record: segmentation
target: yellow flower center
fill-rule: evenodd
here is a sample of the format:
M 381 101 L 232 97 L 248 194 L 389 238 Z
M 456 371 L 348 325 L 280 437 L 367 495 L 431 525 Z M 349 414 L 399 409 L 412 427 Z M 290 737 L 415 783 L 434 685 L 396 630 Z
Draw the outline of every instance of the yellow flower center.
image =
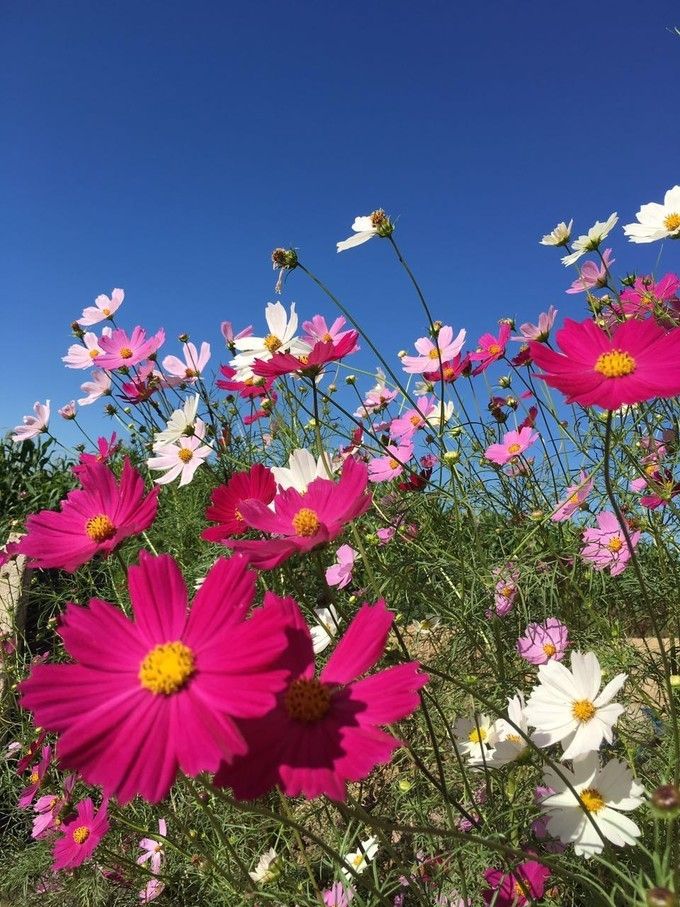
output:
M 589 722 L 595 715 L 597 710 L 594 703 L 587 699 L 582 700 L 573 701 L 572 708 L 572 714 L 574 718 L 580 722 L 585 723 Z
M 601 793 L 595 788 L 588 788 L 580 792 L 580 797 L 584 805 L 589 812 L 599 812 L 605 805 L 605 801 Z
M 181 461 L 186 464 L 186 463 L 190 462 L 193 457 L 193 452 L 190 448 L 181 447 L 178 452 L 178 456 Z
M 549 657 L 555 656 L 557 650 L 553 643 L 545 643 L 542 647 L 544 653 Z
M 606 547 L 611 551 L 615 553 L 619 552 L 623 546 L 623 540 L 618 537 L 614 537 L 608 542 Z
M 499 355 L 502 351 L 502 347 L 498 344 L 492 344 L 488 347 L 487 352 L 494 355 Z
M 72 836 L 73 839 L 76 844 L 81 844 L 85 842 L 90 835 L 90 829 L 86 826 L 83 825 L 78 827 L 73 831 Z
M 512 889 L 515 899 L 519 898 L 526 900 L 525 888 L 528 891 L 530 886 L 526 885 L 524 890 L 521 885 L 517 880 L 513 884 L 513 889 Z
M 500 590 L 500 595 L 506 598 L 511 598 L 515 591 L 515 586 L 506 585 Z
M 385 225 L 387 218 L 384 209 L 378 209 L 373 211 L 371 215 L 371 220 L 373 228 L 378 228 Z
M 179 691 L 194 673 L 195 667 L 194 655 L 191 649 L 180 641 L 176 641 L 155 646 L 145 657 L 141 663 L 138 675 L 142 687 L 155 694 L 161 693 L 168 695 Z
M 440 353 L 436 347 L 433 347 L 428 353 L 428 357 L 431 359 L 436 360 L 440 357 Z
M 38 772 L 34 770 L 31 774 L 29 780 L 30 784 L 39 784 L 40 780 L 40 776 Z
M 522 451 L 522 447 L 521 445 L 517 443 L 512 443 L 514 444 L 509 445 L 507 449 L 509 453 L 513 454 L 514 455 Z
M 594 370 L 607 378 L 615 378 L 624 377 L 634 372 L 636 368 L 636 360 L 627 352 L 619 349 L 615 349 L 602 354 L 598 358 L 594 366 Z
M 103 308 L 102 311 L 103 314 L 108 317 L 111 313 L 111 312 L 110 308 Z
M 133 355 L 133 351 L 128 347 L 124 347 L 119 350 L 119 356 L 124 359 L 130 359 Z
M 478 728 L 474 728 L 468 735 L 468 739 L 471 743 L 478 744 L 487 740 L 488 734 L 486 729 L 482 727 Z
M 388 462 L 388 465 L 390 469 L 395 470 L 399 468 L 400 464 L 396 459 L 390 458 Z
M 284 699 L 284 706 L 289 716 L 296 720 L 308 723 L 317 721 L 324 717 L 330 708 L 331 696 L 331 689 L 316 678 L 307 679 L 301 678 L 290 683 Z
M 191 368 L 186 368 L 185 371 L 185 377 L 188 378 L 194 378 L 199 376 L 199 372 Z
M 680 227 L 680 213 L 670 213 L 664 220 L 664 225 L 669 232 L 677 231 Z
M 292 520 L 292 525 L 295 531 L 296 535 L 303 537 L 311 537 L 318 533 L 321 525 L 320 521 L 316 512 L 309 508 L 301 508 L 295 515 Z
M 282 341 L 276 336 L 270 333 L 264 340 L 264 345 L 268 351 L 272 352 L 276 352 L 282 345 Z
M 568 503 L 575 505 L 580 503 L 578 493 L 574 493 L 568 500 Z
M 332 335 L 328 332 L 327 332 L 322 336 L 322 341 L 326 343 L 334 341 Z
M 361 853 L 356 853 L 352 860 L 352 864 L 355 868 L 359 868 L 363 865 L 365 861 L 365 856 Z
M 93 359 L 100 355 L 100 350 L 96 348 L 92 348 L 94 349 L 90 349 L 88 353 L 90 358 Z
M 410 421 L 413 426 L 416 427 L 420 425 L 423 421 L 423 420 L 422 416 L 414 414 L 414 415 L 410 417 Z
M 86 534 L 95 542 L 100 543 L 111 539 L 116 533 L 116 527 L 108 516 L 104 514 L 99 514 L 88 520 L 85 527 Z
M 449 381 L 453 380 L 455 374 L 455 370 L 450 366 L 444 368 L 443 372 L 443 376 L 445 381 Z

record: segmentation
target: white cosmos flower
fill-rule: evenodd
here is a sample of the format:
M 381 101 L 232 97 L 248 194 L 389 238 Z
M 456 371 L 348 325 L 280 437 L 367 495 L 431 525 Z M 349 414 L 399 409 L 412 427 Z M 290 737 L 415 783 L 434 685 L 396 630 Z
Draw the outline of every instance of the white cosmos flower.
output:
M 290 455 L 287 467 L 272 467 L 271 470 L 278 485 L 283 489 L 293 488 L 301 493 L 305 493 L 309 484 L 317 478 L 329 479 L 323 456 L 317 459 L 306 449 L 296 448 Z M 326 461 L 333 472 L 333 467 L 330 456 L 326 453 Z
M 313 609 L 319 623 L 310 628 L 314 654 L 318 654 L 324 651 L 330 644 L 332 639 L 337 633 L 340 622 L 340 618 L 335 608 L 332 604 L 329 608 L 323 608 Z
M 280 874 L 279 859 L 276 850 L 272 848 L 260 856 L 255 870 L 248 873 L 251 879 L 257 883 L 266 883 L 275 879 Z
M 444 403 L 440 402 L 439 406 L 436 406 L 430 414 L 426 416 L 426 420 L 432 427 L 439 427 L 442 423 L 445 424 L 449 422 L 454 413 L 454 408 L 453 403 L 449 401 Z
M 549 234 L 544 235 L 540 242 L 541 244 L 551 246 L 560 246 L 565 245 L 570 240 L 573 218 L 568 225 L 564 222 L 559 223 Z
M 599 749 L 603 739 L 610 743 L 614 740 L 612 730 L 620 715 L 625 711 L 624 706 L 611 701 L 627 679 L 627 674 L 617 674 L 600 693 L 601 671 L 597 656 L 592 652 L 583 653 L 573 652 L 571 658 L 571 671 L 562 663 L 552 659 L 538 668 L 539 685 L 532 691 L 526 706 L 526 716 L 529 724 L 537 729 L 533 738 L 538 746 L 547 746 L 561 741 L 565 749 L 562 759 L 573 759 Z
M 291 304 L 290 318 L 281 302 L 267 304 L 265 316 L 269 332 L 265 337 L 247 336 L 234 339 L 233 344 L 238 353 L 230 364 L 237 371 L 236 380 L 243 381 L 255 377 L 251 367 L 256 359 L 267 361 L 277 352 L 289 352 L 295 355 L 303 355 L 311 352 L 311 346 L 295 336 L 298 325 L 298 317 L 295 311 L 295 303 Z
M 211 453 L 211 448 L 206 445 L 202 445 L 199 437 L 195 435 L 190 437 L 183 437 L 175 444 L 160 444 L 154 445 L 154 452 L 157 456 L 147 459 L 147 467 L 153 470 L 164 471 L 164 475 L 155 479 L 156 484 L 167 484 L 180 476 L 180 487 L 191 482 L 196 470 Z
M 356 217 L 352 225 L 353 235 L 347 239 L 336 244 L 338 253 L 362 244 L 377 236 L 389 236 L 393 231 L 394 227 L 382 209 L 378 209 L 369 215 Z
M 638 826 L 628 817 L 621 814 L 635 809 L 643 803 L 644 787 L 634 780 L 628 765 L 614 758 L 601 767 L 597 753 L 592 753 L 573 763 L 573 772 L 563 768 L 562 772 L 579 795 L 585 807 L 585 811 L 572 792 L 550 767 L 545 770 L 543 782 L 556 792 L 541 799 L 541 807 L 548 817 L 547 831 L 567 845 L 573 842 L 576 855 L 590 857 L 603 851 L 603 841 L 590 819 L 594 820 L 603 837 L 616 846 L 634 845 L 640 834 Z
M 680 186 L 676 185 L 665 193 L 663 204 L 653 202 L 642 206 L 636 215 L 638 223 L 629 224 L 624 226 L 624 233 L 632 243 L 648 243 L 667 238 L 680 239 Z
M 367 867 L 368 862 L 374 859 L 378 851 L 379 847 L 378 842 L 376 837 L 372 836 L 367 839 L 360 842 L 361 847 L 357 851 L 349 853 L 344 857 L 345 863 L 352 867 L 356 873 L 363 873 Z M 344 869 L 340 869 L 347 882 L 351 882 L 353 877 L 351 873 Z
M 602 241 L 611 231 L 618 221 L 618 216 L 615 211 L 605 222 L 596 222 L 589 230 L 587 234 L 579 236 L 573 243 L 573 252 L 562 258 L 562 263 L 566 266 L 573 264 L 589 251 L 593 251 L 597 249 Z
M 492 743 L 492 723 L 489 717 L 483 714 L 478 714 L 472 719 L 462 718 L 458 719 L 454 727 L 454 734 L 459 751 L 471 759 L 480 763 L 486 758 Z
M 194 435 L 204 438 L 205 425 L 197 416 L 199 401 L 199 394 L 186 399 L 182 408 L 174 411 L 167 423 L 166 429 L 156 434 L 154 441 L 154 447 L 175 442 L 182 437 Z
M 489 767 L 498 768 L 516 760 L 524 754 L 528 745 L 527 741 L 520 735 L 513 724 L 518 727 L 528 735 L 528 727 L 526 715 L 526 706 L 522 692 L 508 699 L 508 717 L 514 724 L 503 718 L 499 719 L 492 724 L 489 730 L 488 742 L 492 749 L 484 754 L 484 760 L 478 755 L 471 755 L 469 761 L 470 766 L 482 766 L 484 762 Z

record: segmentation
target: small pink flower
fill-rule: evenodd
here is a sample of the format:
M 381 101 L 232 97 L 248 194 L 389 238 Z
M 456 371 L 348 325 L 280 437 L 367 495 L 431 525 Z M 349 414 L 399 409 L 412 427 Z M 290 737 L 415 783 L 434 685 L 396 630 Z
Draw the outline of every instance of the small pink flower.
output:
M 616 307 L 620 314 L 628 318 L 631 317 L 642 318 L 659 309 L 665 309 L 677 312 L 680 307 L 678 296 L 680 289 L 680 279 L 676 274 L 668 273 L 656 283 L 649 277 L 637 277 L 632 288 L 626 288 L 621 294 L 621 305 Z
M 288 374 L 300 374 L 315 378 L 320 374 L 326 364 L 337 361 L 354 352 L 357 348 L 358 333 L 354 331 L 345 332 L 339 341 L 317 342 L 308 353 L 297 355 L 290 353 L 276 353 L 266 361 L 256 358 L 251 368 L 256 375 L 266 378 L 273 378 Z
M 252 336 L 253 332 L 253 327 L 251 324 L 239 332 L 235 334 L 233 328 L 231 321 L 223 321 L 220 326 L 221 332 L 229 349 L 234 352 L 236 348 L 234 342 L 239 339 Z
M 341 316 L 336 319 L 329 328 L 324 317 L 317 314 L 311 320 L 303 322 L 303 326 L 304 333 L 301 339 L 312 347 L 319 342 L 327 343 L 330 342 L 336 343 L 350 333 L 355 333 L 350 331 L 343 331 L 342 329 L 346 322 L 345 318 Z M 355 346 L 350 352 L 354 352 L 358 347 Z
M 33 807 L 36 816 L 33 821 L 31 836 L 35 839 L 40 839 L 48 836 L 52 833 L 60 830 L 60 815 L 68 804 L 77 780 L 77 774 L 69 774 L 64 781 L 62 796 L 52 795 L 46 795 L 38 799 Z
M 497 579 L 494 591 L 494 601 L 495 613 L 500 617 L 506 616 L 512 609 L 519 590 L 518 584 L 519 576 L 519 571 L 515 564 L 509 563 L 503 566 L 494 568 L 493 572 Z M 494 611 L 486 611 L 487 618 L 493 615 Z
M 146 837 L 141 839 L 138 846 L 143 852 L 137 859 L 137 864 L 143 865 L 149 861 L 150 871 L 157 875 L 161 870 L 164 858 L 163 841 Z M 167 824 L 165 819 L 161 818 L 158 822 L 159 835 L 163 838 L 167 837 Z
M 40 761 L 33 766 L 29 780 L 28 786 L 21 793 L 18 802 L 18 806 L 22 809 L 28 808 L 31 804 L 35 795 L 40 787 L 51 762 L 52 752 L 50 745 L 43 747 Z
M 220 370 L 226 380 L 220 379 L 216 381 L 217 387 L 230 392 L 236 392 L 241 398 L 246 399 L 265 397 L 267 396 L 275 380 L 273 377 L 267 378 L 261 377 L 256 375 L 243 381 L 236 379 L 237 371 L 228 365 L 221 365 Z
M 124 299 L 124 290 L 116 288 L 112 290 L 110 299 L 104 294 L 97 296 L 95 300 L 94 306 L 84 308 L 82 316 L 77 320 L 80 325 L 90 326 L 112 317 L 122 304 Z
M 550 659 L 561 661 L 569 644 L 567 627 L 556 618 L 551 617 L 542 623 L 531 623 L 526 627 L 525 635 L 517 640 L 516 647 L 518 653 L 523 659 L 531 664 L 538 665 L 547 663 Z
M 377 530 L 376 534 L 381 545 L 385 545 L 389 543 L 394 537 L 396 533 L 396 529 L 393 527 L 385 527 Z
M 435 411 L 439 414 L 439 409 L 434 400 L 424 395 L 417 403 L 417 408 L 408 410 L 400 416 L 392 421 L 390 425 L 390 437 L 399 442 L 410 441 L 417 430 L 429 425 L 428 417 Z
M 597 518 L 598 527 L 585 529 L 582 538 L 585 546 L 581 551 L 581 557 L 585 560 L 591 562 L 596 570 L 609 569 L 612 576 L 620 574 L 625 568 L 631 556 L 626 540 L 615 514 L 609 511 L 600 512 Z M 632 548 L 636 547 L 641 535 L 641 531 L 629 531 Z
M 379 372 L 377 383 L 372 389 L 368 391 L 361 405 L 353 415 L 357 418 L 366 418 L 371 414 L 382 412 L 398 395 L 398 390 L 390 390 L 386 387 L 383 374 Z
M 354 563 L 359 553 L 349 545 L 341 545 L 336 552 L 337 562 L 328 568 L 325 573 L 326 581 L 329 586 L 336 586 L 340 589 L 345 587 L 351 582 Z
M 411 458 L 413 453 L 413 448 L 411 443 L 399 445 L 386 445 L 387 454 L 371 460 L 368 466 L 368 474 L 371 482 L 380 482 L 389 481 L 401 475 L 405 466 Z
M 580 276 L 571 285 L 566 291 L 567 294 L 576 294 L 587 291 L 594 288 L 602 288 L 607 285 L 608 275 L 608 270 L 615 260 L 611 249 L 606 249 L 603 254 L 604 263 L 600 263 L 593 261 L 589 261 L 582 265 L 580 269 Z M 530 339 L 539 339 L 537 338 L 527 338 Z
M 506 433 L 500 443 L 490 445 L 485 452 L 485 458 L 498 465 L 502 466 L 524 453 L 539 437 L 538 433 L 527 426 L 518 431 L 512 430 Z
M 440 371 L 437 363 L 437 368 L 433 371 L 424 372 L 422 377 L 433 384 L 443 379 L 445 383 L 453 383 L 462 375 L 469 374 L 471 369 L 471 361 L 469 355 L 463 356 L 459 354 L 447 361 L 442 361 L 442 367 Z
M 85 382 L 81 385 L 81 390 L 87 395 L 77 400 L 80 406 L 92 404 L 102 396 L 111 394 L 112 380 L 105 370 L 95 369 L 92 373 L 89 381 Z
M 63 419 L 67 420 L 71 420 L 75 419 L 76 415 L 76 404 L 75 400 L 73 400 L 58 409 L 58 413 Z
M 36 416 L 23 416 L 23 425 L 16 426 L 10 439 L 16 443 L 35 437 L 47 430 L 50 416 L 50 402 L 48 399 L 45 404 L 35 401 L 33 409 Z
M 466 329 L 461 329 L 454 339 L 452 326 L 445 325 L 438 331 L 436 344 L 430 337 L 420 337 L 414 344 L 419 356 L 404 356 L 401 361 L 405 372 L 412 374 L 421 374 L 439 368 L 439 362 L 444 363 L 454 359 L 460 353 L 466 338 Z
M 187 384 L 193 384 L 203 372 L 210 358 L 210 345 L 206 342 L 201 342 L 200 352 L 192 342 L 186 342 L 183 346 L 184 361 L 173 355 L 166 356 L 162 362 L 162 366 L 169 375 L 180 379 Z
M 511 338 L 512 340 L 521 342 L 533 340 L 539 342 L 547 342 L 558 311 L 555 307 L 551 305 L 546 313 L 540 313 L 537 325 L 527 322 L 519 326 L 520 334 Z
M 145 330 L 137 325 L 129 336 L 124 330 L 118 329 L 112 332 L 110 336 L 104 336 L 99 340 L 103 352 L 97 359 L 98 366 L 111 370 L 117 368 L 130 367 L 149 357 L 149 355 L 156 352 L 165 341 L 165 333 L 162 328 L 154 335 L 147 339 Z
M 472 362 L 480 362 L 473 371 L 471 375 L 475 376 L 483 372 L 492 364 L 504 356 L 507 344 L 510 339 L 511 331 L 511 327 L 507 322 L 501 322 L 498 337 L 488 333 L 483 335 L 479 338 L 477 350 L 469 355 Z
M 497 907 L 522 907 L 542 898 L 545 892 L 546 883 L 550 875 L 550 870 L 539 862 L 531 860 L 519 864 L 513 872 L 505 873 L 500 870 L 488 869 L 484 872 L 484 878 L 490 887 L 482 892 L 485 904 Z M 525 890 L 529 895 L 528 899 Z
M 108 801 L 104 800 L 98 812 L 95 813 L 93 801 L 89 797 L 76 805 L 77 816 L 61 826 L 62 836 L 54 843 L 52 868 L 55 872 L 64 869 L 71 869 L 79 866 L 91 857 L 100 842 L 109 830 L 109 822 L 107 816 L 107 809 Z
M 143 889 L 139 892 L 138 896 L 141 904 L 147 904 L 156 900 L 163 892 L 166 886 L 164 882 L 159 879 L 153 878 L 148 880 Z
M 327 907 L 349 907 L 349 904 L 354 896 L 354 890 L 350 887 L 345 887 L 342 882 L 335 882 L 330 889 L 326 889 L 322 892 L 323 904 Z
M 81 344 L 73 344 L 69 348 L 66 356 L 61 358 L 68 368 L 81 369 L 88 368 L 94 365 L 96 360 L 103 352 L 100 346 L 99 339 L 94 332 L 86 332 L 83 336 Z M 111 336 L 111 328 L 106 326 L 103 330 L 102 336 Z
M 551 517 L 552 521 L 561 522 L 568 519 L 584 504 L 593 488 L 595 482 L 582 470 L 580 480 L 578 483 L 568 486 L 565 497 Z

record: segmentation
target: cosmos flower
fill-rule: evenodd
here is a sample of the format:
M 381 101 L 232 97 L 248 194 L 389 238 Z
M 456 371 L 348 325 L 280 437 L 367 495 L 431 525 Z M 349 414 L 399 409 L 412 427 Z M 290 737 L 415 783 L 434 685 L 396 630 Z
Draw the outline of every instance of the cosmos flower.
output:
M 62 361 L 70 368 L 81 369 L 88 368 L 94 365 L 96 360 L 103 352 L 100 346 L 98 336 L 93 332 L 86 332 L 82 338 L 82 343 L 70 345 L 66 356 L 62 357 Z M 111 335 L 112 329 L 109 327 L 105 327 L 101 335 L 107 337 Z
M 110 824 L 107 817 L 108 800 L 104 800 L 96 813 L 92 799 L 88 797 L 76 805 L 76 816 L 69 821 L 62 824 L 59 829 L 61 836 L 56 841 L 53 848 L 53 858 L 52 871 L 75 868 L 79 866 L 90 858 L 109 829 Z
M 325 889 L 322 893 L 324 907 L 348 907 L 354 895 L 354 891 L 351 887 L 343 885 L 342 882 L 337 881 L 329 889 Z
M 276 493 L 276 482 L 272 471 L 261 464 L 254 464 L 249 470 L 234 473 L 226 483 L 212 490 L 211 503 L 205 513 L 205 519 L 218 523 L 201 531 L 201 538 L 208 541 L 228 544 L 227 540 L 248 531 L 249 527 L 245 523 L 239 509 L 242 503 L 247 500 L 256 500 L 267 506 L 273 501 Z
M 469 754 L 469 765 L 478 768 L 485 765 L 491 768 L 500 768 L 521 758 L 527 750 L 528 743 L 516 728 L 528 736 L 528 727 L 526 715 L 526 708 L 523 694 L 521 692 L 508 699 L 507 713 L 509 718 L 499 718 L 488 728 L 488 735 L 485 742 L 489 748 L 485 748 L 484 754 L 473 750 Z
M 202 439 L 204 435 L 205 427 L 203 422 L 197 416 L 200 398 L 197 394 L 186 399 L 182 407 L 174 411 L 167 422 L 166 428 L 154 435 L 154 448 L 159 445 L 171 444 L 178 441 L 183 437 L 189 437 L 195 435 Z
M 333 466 L 331 458 L 327 452 L 315 459 L 312 453 L 306 449 L 296 448 L 290 454 L 287 467 L 272 467 L 271 471 L 278 486 L 282 489 L 294 488 L 301 493 L 305 493 L 310 483 L 319 478 L 329 479 L 329 468 L 333 473 Z
M 524 907 L 541 899 L 545 893 L 546 883 L 550 875 L 550 869 L 537 861 L 531 860 L 519 864 L 513 871 L 508 873 L 495 869 L 487 869 L 483 874 L 489 888 L 482 892 L 485 904 L 497 907 Z
M 216 380 L 216 385 L 220 388 L 227 391 L 236 393 L 243 399 L 250 399 L 262 397 L 266 397 L 275 380 L 273 377 L 268 378 L 252 375 L 254 376 L 243 380 L 239 380 L 237 371 L 230 366 L 224 365 L 219 367 L 224 379 Z
M 108 336 L 101 336 L 100 341 L 100 346 L 103 352 L 97 358 L 97 365 L 108 370 L 129 367 L 137 364 L 157 351 L 164 342 L 166 334 L 162 328 L 154 335 L 147 339 L 145 330 L 137 325 L 129 336 L 123 329 L 116 329 Z
M 255 870 L 248 873 L 253 882 L 258 883 L 266 883 L 274 880 L 280 873 L 280 859 L 275 849 L 271 848 L 260 856 L 258 863 Z
M 588 291 L 595 288 L 602 288 L 607 285 L 608 277 L 608 271 L 615 260 L 611 249 L 606 249 L 602 255 L 603 261 L 599 263 L 595 261 L 589 261 L 581 266 L 579 276 L 565 292 L 568 294 L 576 294 Z
M 614 305 L 615 311 L 625 318 L 634 317 L 643 318 L 650 314 L 668 313 L 677 315 L 680 305 L 678 294 L 680 290 L 680 279 L 676 274 L 668 273 L 655 282 L 652 277 L 636 277 L 632 287 L 628 287 L 621 292 L 620 303 Z
M 196 471 L 212 452 L 210 447 L 201 443 L 202 438 L 197 434 L 190 437 L 181 437 L 177 443 L 165 444 L 155 444 L 153 448 L 155 455 L 147 460 L 148 468 L 155 471 L 165 471 L 163 475 L 158 477 L 154 481 L 158 484 L 168 484 L 178 477 L 180 478 L 179 486 L 181 487 L 191 482 Z
M 375 858 L 379 850 L 378 837 L 372 836 L 364 840 L 360 841 L 360 846 L 356 851 L 348 853 L 344 858 L 345 863 L 353 869 L 355 873 L 362 874 L 366 869 L 369 862 Z M 346 886 L 352 878 L 352 874 L 346 870 L 341 869 Z
M 462 328 L 454 338 L 452 326 L 444 325 L 438 330 L 436 342 L 430 337 L 422 337 L 415 341 L 415 347 L 419 355 L 415 356 L 403 356 L 402 361 L 404 371 L 411 374 L 420 374 L 439 369 L 439 362 L 444 363 L 455 359 L 460 353 L 466 338 L 466 330 Z
M 81 390 L 87 395 L 77 400 L 79 406 L 89 405 L 95 402 L 103 396 L 111 394 L 112 380 L 106 371 L 99 369 L 94 369 L 90 376 L 90 380 L 85 382 L 81 386 Z
M 387 452 L 384 456 L 373 457 L 368 466 L 368 474 L 370 481 L 375 483 L 389 481 L 401 475 L 413 454 L 413 447 L 411 443 L 397 445 L 389 444 L 385 448 Z
M 504 356 L 507 344 L 510 339 L 512 329 L 509 323 L 504 322 L 500 324 L 498 336 L 487 333 L 483 334 L 479 339 L 476 351 L 469 354 L 471 361 L 480 363 L 472 370 L 472 375 L 475 376 L 483 372 L 492 364 Z
M 111 291 L 111 299 L 104 294 L 97 296 L 93 305 L 84 309 L 82 316 L 78 319 L 78 323 L 82 325 L 89 326 L 99 323 L 104 320 L 111 318 L 122 304 L 124 299 L 124 290 L 116 288 Z
M 50 416 L 50 400 L 47 400 L 45 404 L 36 401 L 33 408 L 35 416 L 23 416 L 23 424 L 15 427 L 14 432 L 11 436 L 11 440 L 17 443 L 36 437 L 47 430 Z
M 372 389 L 368 391 L 361 405 L 354 414 L 356 418 L 367 418 L 369 415 L 381 412 L 398 396 L 398 390 L 392 390 L 388 389 L 385 383 L 385 375 L 379 371 L 376 374 L 376 384 Z
M 377 236 L 384 237 L 391 235 L 394 229 L 393 224 L 382 209 L 378 209 L 366 216 L 357 216 L 352 225 L 353 235 L 347 239 L 336 244 L 338 253 L 362 244 Z
M 138 846 L 143 851 L 136 861 L 138 865 L 145 865 L 148 861 L 150 871 L 155 874 L 159 874 L 163 864 L 165 856 L 163 841 L 157 839 L 145 837 L 141 839 Z M 158 831 L 161 838 L 167 837 L 167 823 L 164 818 L 160 818 L 158 822 Z
M 331 605 L 327 608 L 320 608 L 314 609 L 314 613 L 319 623 L 310 627 L 310 633 L 312 640 L 314 655 L 319 654 L 324 651 L 330 644 L 332 640 L 337 634 L 341 620 L 334 605 Z
M 24 809 L 28 808 L 31 804 L 35 795 L 38 791 L 48 770 L 52 756 L 52 748 L 48 745 L 43 747 L 40 760 L 33 766 L 28 781 L 28 785 L 21 793 L 19 797 L 18 804 L 19 808 Z
M 248 336 L 237 338 L 233 341 L 237 354 L 230 364 L 236 371 L 236 378 L 241 381 L 254 377 L 252 366 L 256 359 L 266 363 L 278 351 L 291 353 L 296 356 L 309 354 L 311 347 L 295 336 L 298 325 L 298 317 L 295 311 L 295 303 L 291 304 L 290 318 L 281 302 L 267 304 L 265 316 L 269 332 L 265 337 Z
M 611 576 L 619 575 L 626 568 L 631 556 L 631 552 L 616 515 L 608 510 L 598 513 L 597 520 L 598 526 L 585 529 L 583 533 L 584 546 L 580 553 L 583 559 L 592 563 L 596 570 L 609 569 Z M 631 545 L 635 550 L 641 535 L 641 531 L 629 531 Z
M 232 323 L 229 321 L 223 321 L 220 326 L 220 329 L 228 348 L 233 352 L 235 351 L 235 341 L 252 335 L 254 326 L 250 325 L 235 334 Z
M 459 718 L 454 725 L 454 735 L 458 749 L 462 754 L 472 758 L 479 763 L 489 751 L 491 743 L 492 723 L 491 719 L 485 714 L 476 714 L 473 719 Z
M 518 582 L 519 578 L 519 571 L 517 567 L 514 563 L 510 562 L 502 566 L 494 568 L 493 572 L 497 579 L 494 590 L 494 601 L 495 613 L 500 617 L 506 616 L 511 610 L 519 590 Z M 489 612 L 485 616 L 490 617 L 493 612 Z
M 573 243 L 573 252 L 567 255 L 562 258 L 562 263 L 566 266 L 573 264 L 589 251 L 596 251 L 601 243 L 609 234 L 618 221 L 618 216 L 615 211 L 605 222 L 596 222 L 589 230 L 587 234 L 579 236 Z
M 485 458 L 500 466 L 505 465 L 522 454 L 534 443 L 538 440 L 539 435 L 529 427 L 524 427 L 518 431 L 514 430 L 508 431 L 503 437 L 501 442 L 490 445 L 485 451 Z
M 566 245 L 569 241 L 571 236 L 571 230 L 574 222 L 571 219 L 568 225 L 564 222 L 559 223 L 549 234 L 544 235 L 539 244 L 558 247 Z
M 166 356 L 162 361 L 162 367 L 168 374 L 190 384 L 195 382 L 203 373 L 211 355 L 210 344 L 206 342 L 201 342 L 200 352 L 192 342 L 188 341 L 183 344 L 184 361 L 173 355 Z
M 346 322 L 345 318 L 341 316 L 337 317 L 329 328 L 327 324 L 326 320 L 323 316 L 316 314 L 311 320 L 303 322 L 302 326 L 305 333 L 303 334 L 302 339 L 312 347 L 319 342 L 327 343 L 332 342 L 336 344 L 347 335 L 355 332 L 347 330 L 342 330 Z M 356 347 L 349 352 L 353 352 L 359 347 Z
M 680 237 L 680 186 L 676 185 L 665 193 L 663 205 L 655 202 L 642 205 L 636 216 L 638 223 L 629 224 L 624 226 L 624 233 L 633 243 L 648 243 L 668 238 L 676 239 Z
M 317 378 L 322 373 L 324 366 L 331 362 L 337 361 L 356 350 L 358 333 L 354 331 L 349 331 L 338 341 L 320 341 L 314 344 L 310 351 L 300 355 L 276 352 L 266 361 L 255 359 L 251 367 L 255 375 L 266 378 L 278 377 L 288 374 L 297 374 L 311 378 Z
M 354 563 L 359 553 L 349 545 L 343 545 L 338 548 L 336 554 L 337 562 L 325 570 L 326 583 L 330 586 L 335 586 L 339 589 L 343 588 L 351 582 Z
M 547 663 L 551 659 L 562 661 L 569 642 L 567 626 L 556 618 L 552 617 L 541 623 L 529 623 L 523 636 L 517 640 L 516 649 L 519 655 L 530 664 L 538 665 Z
M 551 516 L 551 520 L 557 522 L 561 522 L 570 518 L 576 511 L 580 509 L 587 499 L 594 486 L 594 480 L 582 471 L 579 482 L 568 486 L 565 499 L 562 500 L 555 511 Z
M 539 316 L 537 325 L 528 322 L 520 325 L 520 334 L 511 338 L 513 340 L 518 342 L 533 340 L 539 342 L 546 342 L 548 339 L 556 318 L 558 311 L 555 307 L 551 305 L 547 312 L 543 312 Z

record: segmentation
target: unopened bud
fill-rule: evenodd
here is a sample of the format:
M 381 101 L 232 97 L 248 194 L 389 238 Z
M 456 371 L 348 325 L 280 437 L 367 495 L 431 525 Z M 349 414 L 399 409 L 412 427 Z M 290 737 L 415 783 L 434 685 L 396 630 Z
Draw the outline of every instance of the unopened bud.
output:
M 515 322 L 514 318 L 510 317 L 504 317 L 498 320 L 498 324 L 502 326 L 503 325 L 508 325 L 513 331 L 515 328 Z
M 397 354 L 398 358 L 402 359 L 406 356 L 408 355 L 407 351 L 402 349 Z
M 107 404 L 104 408 L 105 413 L 110 416 L 114 416 L 117 412 L 117 407 L 112 404 Z
M 460 460 L 460 452 L 457 450 L 453 450 L 443 453 L 442 460 L 448 465 L 452 465 L 458 463 Z
M 272 400 L 267 398 L 262 401 L 261 407 L 263 411 L 268 413 L 272 411 L 274 404 Z
M 512 381 L 511 376 L 501 376 L 498 382 L 500 387 L 504 389 L 510 388 Z
M 354 385 L 356 382 L 356 376 L 352 374 L 346 376 L 345 380 L 346 384 L 350 385 Z
M 179 342 L 183 343 L 187 343 L 189 340 L 189 334 L 185 333 L 181 333 L 178 337 Z
M 75 336 L 79 339 L 83 339 L 85 332 L 76 320 L 71 325 L 71 329 L 74 336 Z
M 680 788 L 672 783 L 661 786 L 655 789 L 651 796 L 651 804 L 656 813 L 662 817 L 668 819 L 673 818 L 680 813 Z
M 330 384 L 329 385 L 327 389 L 328 394 L 332 394 L 336 392 L 337 391 L 337 387 L 334 383 Z

